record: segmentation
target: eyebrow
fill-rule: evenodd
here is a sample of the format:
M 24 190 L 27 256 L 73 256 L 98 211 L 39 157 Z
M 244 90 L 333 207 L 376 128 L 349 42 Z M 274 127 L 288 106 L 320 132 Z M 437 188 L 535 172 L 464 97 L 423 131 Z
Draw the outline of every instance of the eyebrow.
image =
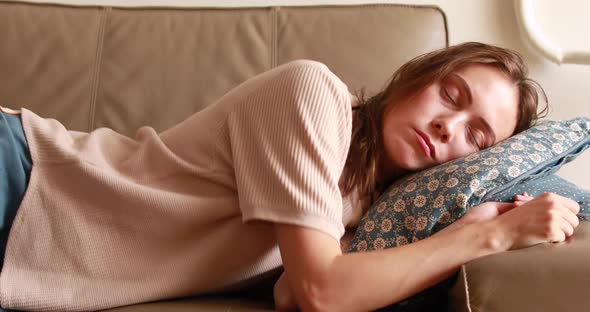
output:
M 488 139 L 486 143 L 485 148 L 492 146 L 496 140 L 496 136 L 492 128 L 486 120 L 482 117 L 478 115 L 478 121 L 483 125 L 484 131 Z M 459 82 L 463 91 L 466 95 L 468 102 L 467 100 L 468 105 L 472 105 L 473 101 L 473 97 L 472 94 L 471 89 L 467 83 L 464 78 L 454 73 L 450 74 L 456 78 Z

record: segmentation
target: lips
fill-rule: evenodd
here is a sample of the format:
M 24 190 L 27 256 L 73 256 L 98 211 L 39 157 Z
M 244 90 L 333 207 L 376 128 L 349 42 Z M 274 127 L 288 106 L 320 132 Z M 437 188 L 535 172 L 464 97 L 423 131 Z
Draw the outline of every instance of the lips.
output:
M 424 152 L 426 156 L 433 158 L 434 158 L 435 154 L 435 150 L 434 146 L 431 142 L 429 137 L 424 133 L 418 130 L 416 130 L 418 142 Z

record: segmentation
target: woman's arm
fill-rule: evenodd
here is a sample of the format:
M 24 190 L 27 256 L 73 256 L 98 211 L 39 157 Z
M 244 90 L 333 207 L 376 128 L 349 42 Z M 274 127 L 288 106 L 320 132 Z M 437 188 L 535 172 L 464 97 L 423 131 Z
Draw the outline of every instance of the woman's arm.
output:
M 549 241 L 557 241 L 570 235 L 577 224 L 571 217 L 580 206 L 559 196 L 550 194 L 540 196 L 523 205 L 489 221 L 465 224 L 444 230 L 431 237 L 408 245 L 376 251 L 342 254 L 338 241 L 323 232 L 303 227 L 281 224 L 275 225 L 278 240 L 285 270 L 289 278 L 285 278 L 299 308 L 305 311 L 363 311 L 376 309 L 396 302 L 416 293 L 449 277 L 463 264 L 480 257 L 507 250 L 514 247 L 522 247 Z
M 439 282 L 452 275 L 463 263 L 498 251 L 492 243 L 492 235 L 486 235 L 480 227 L 465 226 L 453 231 L 447 231 L 415 243 L 394 248 L 376 251 L 342 254 L 338 242 L 328 235 L 316 230 L 296 226 L 277 224 L 276 229 L 284 265 L 289 277 L 288 282 L 293 297 L 303 311 L 362 311 L 373 310 L 401 300 Z
M 277 281 L 274 286 L 273 292 L 275 307 L 278 311 L 296 311 L 298 307 L 297 303 L 293 295 L 293 293 L 290 289 L 288 284 L 286 272 L 283 272 L 280 277 Z M 354 236 L 356 228 L 349 228 L 346 232 L 340 241 L 341 252 L 344 253 L 348 250 L 348 247 Z
M 438 233 L 443 233 L 459 229 L 466 225 L 491 219 L 531 199 L 525 192 L 523 195 L 516 195 L 514 203 L 499 203 L 491 202 L 485 203 L 473 208 L 464 216 L 455 222 L 443 229 Z M 296 311 L 298 307 L 297 303 L 288 283 L 286 272 L 283 272 L 275 284 L 273 289 L 275 308 L 279 311 Z M 340 240 L 340 246 L 342 253 L 346 253 L 355 233 L 356 228 L 348 228 L 345 234 Z

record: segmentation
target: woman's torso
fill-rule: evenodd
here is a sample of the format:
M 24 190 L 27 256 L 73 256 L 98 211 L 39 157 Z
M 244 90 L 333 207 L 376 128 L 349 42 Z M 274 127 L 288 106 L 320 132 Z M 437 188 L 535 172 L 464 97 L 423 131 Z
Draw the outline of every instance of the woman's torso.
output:
M 68 131 L 57 121 L 42 118 L 27 110 L 23 110 L 23 121 L 33 161 L 30 183 L 16 218 L 8 245 L 5 266 L 0 277 L 0 299 L 4 307 L 26 308 L 98 309 L 139 302 L 184 296 L 223 289 L 281 266 L 280 254 L 274 236 L 272 222 L 297 222 L 316 227 L 326 227 L 327 233 L 336 236 L 343 234 L 343 227 L 353 214 L 349 202 L 338 197 L 339 204 L 329 208 L 337 211 L 317 210 L 326 217 L 301 218 L 270 207 L 268 215 L 261 207 L 244 208 L 260 198 L 248 198 L 252 192 L 280 194 L 281 189 L 256 189 L 261 181 L 242 176 L 254 166 L 262 166 L 253 172 L 264 172 L 265 160 L 246 159 L 237 149 L 250 149 L 244 143 L 257 136 L 258 122 L 268 122 L 264 117 L 244 108 L 245 99 L 272 86 L 280 73 L 301 67 L 309 69 L 302 81 L 314 87 L 319 78 L 325 98 L 335 97 L 329 121 L 338 126 L 332 158 L 328 170 L 334 174 L 345 160 L 351 125 L 350 96 L 344 84 L 324 67 L 309 62 L 288 65 L 260 75 L 230 92 L 214 105 L 159 134 L 149 127 L 140 128 L 132 139 L 104 128 L 88 133 Z M 298 126 L 300 116 L 291 116 L 284 124 Z M 303 120 L 305 132 L 318 120 Z M 31 298 L 36 296 L 46 298 L 30 306 Z M 262 120 L 240 119 L 250 113 Z M 313 113 L 295 106 L 295 113 Z M 293 139 L 296 146 L 309 139 Z M 275 86 L 271 93 L 289 86 Z M 269 135 L 259 135 L 263 143 Z

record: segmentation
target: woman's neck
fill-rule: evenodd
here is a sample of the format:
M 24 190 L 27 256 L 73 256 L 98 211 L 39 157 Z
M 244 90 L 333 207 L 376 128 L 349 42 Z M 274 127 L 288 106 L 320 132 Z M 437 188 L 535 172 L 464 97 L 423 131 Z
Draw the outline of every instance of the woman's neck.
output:
M 391 161 L 384 161 L 381 159 L 378 170 L 377 177 L 377 182 L 380 187 L 386 187 L 391 184 L 397 180 L 410 173 L 410 171 L 395 166 L 391 166 Z

